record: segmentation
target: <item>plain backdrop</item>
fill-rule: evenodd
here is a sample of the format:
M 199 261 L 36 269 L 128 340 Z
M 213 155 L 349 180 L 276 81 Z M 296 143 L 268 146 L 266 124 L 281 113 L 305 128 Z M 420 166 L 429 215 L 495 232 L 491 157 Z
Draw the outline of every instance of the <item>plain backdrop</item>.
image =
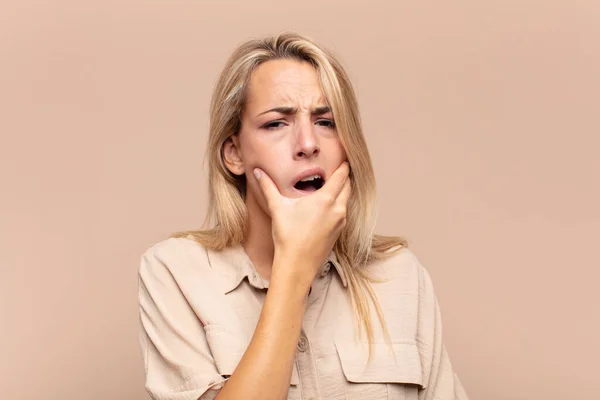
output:
M 380 233 L 403 235 L 433 277 L 444 320 L 445 344 L 471 399 L 526 400 L 598 399 L 600 346 L 600 259 L 598 248 L 600 221 L 600 4 L 596 1 L 477 0 L 447 1 L 151 1 L 3 1 L 0 10 L 0 399 L 118 399 L 145 400 L 143 369 L 138 340 L 137 275 L 140 253 L 175 230 L 199 228 L 206 212 L 207 177 L 202 161 L 207 139 L 208 105 L 216 77 L 233 48 L 247 39 L 292 30 L 310 36 L 335 52 L 347 67 L 356 89 L 378 183 Z

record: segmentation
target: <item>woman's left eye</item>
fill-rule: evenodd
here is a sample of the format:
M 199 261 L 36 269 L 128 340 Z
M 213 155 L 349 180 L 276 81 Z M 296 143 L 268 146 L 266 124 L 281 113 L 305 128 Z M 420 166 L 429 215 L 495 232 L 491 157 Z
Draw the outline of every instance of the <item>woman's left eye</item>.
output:
M 320 119 L 322 120 L 318 120 L 315 122 L 321 126 L 332 128 L 336 127 L 335 126 L 335 122 L 332 120 L 324 119 Z

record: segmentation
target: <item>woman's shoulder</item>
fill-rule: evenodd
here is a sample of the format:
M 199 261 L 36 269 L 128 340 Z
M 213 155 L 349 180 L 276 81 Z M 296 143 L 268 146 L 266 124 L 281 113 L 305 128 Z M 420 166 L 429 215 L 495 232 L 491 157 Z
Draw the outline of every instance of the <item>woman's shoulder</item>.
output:
M 197 270 L 209 266 L 209 262 L 206 248 L 199 243 L 191 239 L 183 237 L 169 237 L 158 242 L 152 245 L 144 251 L 141 256 L 140 272 L 142 273 L 149 269 L 165 268 L 173 273 L 181 273 L 190 268 Z
M 181 251 L 192 252 L 205 252 L 205 248 L 199 243 L 191 238 L 181 237 L 169 237 L 162 240 L 151 245 L 151 246 L 144 250 L 142 256 L 150 256 L 175 254 Z
M 392 249 L 382 255 L 371 263 L 370 269 L 374 272 L 383 274 L 389 277 L 394 277 L 398 275 L 415 274 L 424 269 L 419 259 L 413 251 L 407 247 L 397 247 L 399 248 Z
M 373 262 L 369 270 L 376 280 L 387 283 L 384 286 L 395 292 L 410 292 L 423 295 L 423 292 L 431 291 L 431 279 L 428 270 L 424 267 L 419 258 L 412 250 L 406 247 L 400 247 L 400 248 L 390 251 L 384 257 Z

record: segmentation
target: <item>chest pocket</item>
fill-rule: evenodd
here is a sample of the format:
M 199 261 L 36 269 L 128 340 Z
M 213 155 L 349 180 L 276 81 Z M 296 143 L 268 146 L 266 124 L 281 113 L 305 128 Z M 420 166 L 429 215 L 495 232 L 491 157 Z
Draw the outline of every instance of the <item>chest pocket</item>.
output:
M 346 400 L 383 399 L 394 400 L 417 400 L 422 381 L 421 364 L 416 344 L 406 343 L 393 343 L 391 346 L 385 343 L 372 343 L 371 361 L 369 359 L 367 346 L 359 346 L 354 341 L 342 340 L 335 343 L 337 352 L 346 381 L 345 390 Z

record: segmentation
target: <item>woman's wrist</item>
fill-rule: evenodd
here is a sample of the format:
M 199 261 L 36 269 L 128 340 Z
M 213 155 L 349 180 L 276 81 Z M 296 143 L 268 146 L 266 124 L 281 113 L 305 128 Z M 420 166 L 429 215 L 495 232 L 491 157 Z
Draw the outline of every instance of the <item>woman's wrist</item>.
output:
M 271 273 L 270 288 L 274 286 L 281 287 L 291 295 L 296 294 L 300 296 L 306 296 L 316 275 L 317 269 L 314 262 L 305 257 L 300 257 L 296 254 L 284 253 L 278 253 L 276 252 Z

